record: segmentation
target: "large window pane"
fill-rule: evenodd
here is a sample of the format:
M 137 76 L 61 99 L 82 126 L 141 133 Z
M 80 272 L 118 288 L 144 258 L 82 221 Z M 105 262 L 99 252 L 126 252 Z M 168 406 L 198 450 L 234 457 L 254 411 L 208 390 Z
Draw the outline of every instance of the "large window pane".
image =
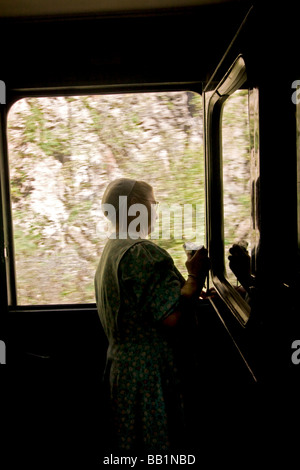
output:
M 153 185 L 157 199 L 161 204 L 190 205 L 193 216 L 190 226 L 171 217 L 173 230 L 183 223 L 182 236 L 174 236 L 175 230 L 162 240 L 160 228 L 163 222 L 162 213 L 158 223 L 158 239 L 153 240 L 169 251 L 179 268 L 184 271 L 186 258 L 182 245 L 186 237 L 204 245 L 204 174 L 202 132 L 202 101 L 199 95 L 189 92 L 110 95 L 22 99 L 13 106 L 9 114 L 8 125 L 9 159 L 10 169 L 18 304 L 53 304 L 94 302 L 94 273 L 105 242 L 101 235 L 106 222 L 100 209 L 101 196 L 108 182 L 121 176 L 144 180 Z

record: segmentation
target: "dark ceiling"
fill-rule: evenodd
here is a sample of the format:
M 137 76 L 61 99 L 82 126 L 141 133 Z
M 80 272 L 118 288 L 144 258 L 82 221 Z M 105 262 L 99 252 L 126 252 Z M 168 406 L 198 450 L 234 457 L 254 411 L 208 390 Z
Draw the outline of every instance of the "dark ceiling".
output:
M 0 7 L 0 17 L 22 17 L 45 16 L 96 14 L 100 14 L 110 12 L 124 12 L 173 8 L 191 7 L 210 4 L 226 3 L 231 0 L 83 0 L 41 0 L 1 0 Z
M 4 18 L 0 20 L 0 33 L 2 44 L 5 44 L 2 55 L 1 79 L 5 81 L 8 89 L 15 89 L 84 86 L 113 86 L 133 84 L 159 83 L 201 82 L 206 80 L 217 65 L 240 25 L 249 7 L 248 2 L 224 2 L 216 4 L 212 3 L 190 8 L 181 8 L 113 14 L 28 18 Z

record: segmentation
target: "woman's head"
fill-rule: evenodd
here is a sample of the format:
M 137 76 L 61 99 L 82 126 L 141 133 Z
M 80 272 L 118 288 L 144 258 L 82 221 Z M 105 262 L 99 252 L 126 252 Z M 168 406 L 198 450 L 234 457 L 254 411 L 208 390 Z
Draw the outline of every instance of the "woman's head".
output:
M 152 186 L 147 183 L 143 181 L 135 181 L 135 184 L 134 184 L 129 197 L 129 205 L 137 203 L 142 203 L 149 200 L 153 199 L 153 202 L 155 202 L 154 199 L 153 190 Z
M 156 203 L 154 198 L 153 189 L 147 182 L 125 178 L 121 178 L 111 182 L 106 189 L 102 201 L 102 208 L 105 215 L 112 223 L 119 232 L 130 232 L 137 235 L 135 238 L 148 235 L 153 228 L 152 218 L 156 218 L 153 207 Z

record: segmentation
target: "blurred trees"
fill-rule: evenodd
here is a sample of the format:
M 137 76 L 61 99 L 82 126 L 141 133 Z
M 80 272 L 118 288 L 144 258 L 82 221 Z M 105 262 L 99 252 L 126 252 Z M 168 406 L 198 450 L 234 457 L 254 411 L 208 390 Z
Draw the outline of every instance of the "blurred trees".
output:
M 94 301 L 93 277 L 105 241 L 98 236 L 105 221 L 100 208 L 101 197 L 108 182 L 121 176 L 145 180 L 154 187 L 156 197 L 161 203 L 198 204 L 201 208 L 203 223 L 200 238 L 204 238 L 204 172 L 202 136 L 202 99 L 198 94 L 184 92 L 160 93 L 43 98 L 30 98 L 21 100 L 14 105 L 9 114 L 8 132 L 17 280 L 18 304 L 82 303 Z M 171 236 L 171 240 L 159 240 L 155 241 L 171 251 L 180 270 L 184 270 L 185 257 L 181 240 L 176 240 Z
M 106 225 L 106 221 L 100 209 L 101 197 L 109 181 L 121 176 L 144 180 L 154 187 L 155 197 L 162 204 L 191 204 L 194 217 L 193 230 L 197 214 L 200 222 L 196 240 L 205 245 L 204 233 L 205 181 L 204 173 L 202 101 L 201 96 L 191 92 L 123 94 L 44 98 L 28 98 L 15 103 L 9 114 L 8 127 L 9 158 L 16 261 L 18 304 L 49 304 L 94 302 L 94 275 L 105 241 L 99 235 Z M 241 189 L 248 172 L 247 164 L 238 163 L 239 151 L 244 152 L 247 139 L 244 127 L 247 97 L 242 94 L 228 109 L 223 118 L 228 129 L 223 134 L 227 142 L 234 140 L 237 150 L 232 151 L 227 145 L 225 170 L 228 192 L 225 196 L 231 211 L 226 213 L 228 227 L 241 225 L 248 216 L 248 209 L 236 211 L 237 204 L 244 208 L 248 205 L 247 193 Z M 153 240 L 169 251 L 180 271 L 185 272 L 185 254 L 182 246 L 184 239 L 174 239 L 174 230 L 169 239 Z M 180 222 L 172 217 L 172 227 Z M 162 220 L 158 220 L 158 234 L 161 228 Z M 183 238 L 190 234 L 183 232 Z M 232 126 L 237 126 L 236 132 Z

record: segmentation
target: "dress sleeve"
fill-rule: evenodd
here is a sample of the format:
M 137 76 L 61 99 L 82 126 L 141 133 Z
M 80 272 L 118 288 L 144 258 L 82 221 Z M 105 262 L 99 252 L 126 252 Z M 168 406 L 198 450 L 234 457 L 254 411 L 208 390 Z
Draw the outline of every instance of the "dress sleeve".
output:
M 125 302 L 144 314 L 150 315 L 155 322 L 162 320 L 172 313 L 178 306 L 181 293 L 182 277 L 175 266 L 172 258 L 168 253 L 151 242 L 146 241 L 137 244 L 130 248 L 123 257 L 119 265 L 119 279 L 125 294 Z

